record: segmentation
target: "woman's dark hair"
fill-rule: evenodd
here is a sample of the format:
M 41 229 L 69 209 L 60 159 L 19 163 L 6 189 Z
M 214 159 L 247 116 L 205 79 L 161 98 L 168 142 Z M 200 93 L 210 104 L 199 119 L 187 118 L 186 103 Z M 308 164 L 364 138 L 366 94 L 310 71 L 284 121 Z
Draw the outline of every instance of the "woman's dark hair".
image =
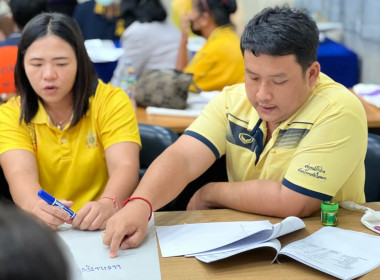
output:
M 74 126 L 85 114 L 89 107 L 89 98 L 94 95 L 97 84 L 97 76 L 93 65 L 87 53 L 81 31 L 75 21 L 70 17 L 66 15 L 57 13 L 43 13 L 33 18 L 24 28 L 19 43 L 17 57 L 17 61 L 15 67 L 15 85 L 21 97 L 21 107 L 20 124 L 23 120 L 28 124 L 38 111 L 38 103 L 39 97 L 33 89 L 26 75 L 24 65 L 24 57 L 27 50 L 34 41 L 49 35 L 54 35 L 59 37 L 68 43 L 73 49 L 75 53 L 77 61 L 77 71 L 75 81 L 73 87 L 73 116 L 70 127 Z
M 49 228 L 43 224 L 33 219 L 36 219 L 14 205 L 8 204 L 0 204 L 0 276 L 0 280 L 22 280 L 33 279 L 46 280 L 50 279 L 65 280 L 69 280 L 69 267 L 59 243 L 57 235 Z
M 165 20 L 167 16 L 167 13 L 165 9 L 160 0 L 122 0 L 120 6 L 120 10 L 121 16 L 125 21 L 125 26 L 126 28 L 135 21 L 142 22 L 152 22 L 156 21 L 161 22 Z
M 304 73 L 307 69 L 317 58 L 317 51 L 319 43 L 319 32 L 315 21 L 308 16 L 305 12 L 293 9 L 287 6 L 266 8 L 256 15 L 249 22 L 245 28 L 241 38 L 241 49 L 244 56 L 244 49 L 251 52 L 256 56 L 263 54 L 274 56 L 281 56 L 294 54 Z
M 222 26 L 224 25 L 231 24 L 230 15 L 231 14 L 235 12 L 237 8 L 237 5 L 236 0 L 198 0 L 198 9 L 201 13 L 206 12 L 211 13 L 212 17 L 214 18 L 215 22 L 218 26 Z

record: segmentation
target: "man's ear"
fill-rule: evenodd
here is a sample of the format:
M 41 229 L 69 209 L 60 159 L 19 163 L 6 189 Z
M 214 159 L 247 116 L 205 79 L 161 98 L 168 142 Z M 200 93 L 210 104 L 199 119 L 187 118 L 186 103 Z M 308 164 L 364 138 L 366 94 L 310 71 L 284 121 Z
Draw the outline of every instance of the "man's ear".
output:
M 307 70 L 306 73 L 306 77 L 307 77 L 309 82 L 309 86 L 310 88 L 314 87 L 317 82 L 320 72 L 320 64 L 316 61 L 315 60 Z

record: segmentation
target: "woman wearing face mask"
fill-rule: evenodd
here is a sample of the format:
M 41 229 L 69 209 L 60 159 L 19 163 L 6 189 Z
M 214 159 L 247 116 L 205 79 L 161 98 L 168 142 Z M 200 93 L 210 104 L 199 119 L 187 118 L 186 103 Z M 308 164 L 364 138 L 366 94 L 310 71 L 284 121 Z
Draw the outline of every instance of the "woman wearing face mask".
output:
M 235 0 L 192 0 L 192 12 L 183 16 L 181 20 L 181 29 L 182 35 L 175 69 L 194 74 L 194 83 L 203 91 L 221 90 L 226 86 L 244 82 L 244 67 L 243 58 L 240 49 L 240 44 L 239 39 L 233 29 L 230 19 L 230 15 L 236 11 L 237 5 Z M 188 63 L 188 57 L 187 46 L 189 25 L 193 33 L 205 37 L 207 41 L 203 46 Z M 190 86 L 189 91 L 195 91 L 196 89 Z

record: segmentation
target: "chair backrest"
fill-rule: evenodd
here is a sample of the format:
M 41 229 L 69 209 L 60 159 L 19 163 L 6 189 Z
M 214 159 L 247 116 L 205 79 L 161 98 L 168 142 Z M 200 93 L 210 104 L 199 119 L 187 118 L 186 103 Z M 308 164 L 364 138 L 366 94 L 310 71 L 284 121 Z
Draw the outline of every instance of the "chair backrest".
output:
M 172 144 L 178 139 L 178 135 L 172 130 L 168 128 L 154 125 L 142 124 L 138 123 L 141 140 L 142 148 L 140 152 L 140 180 L 144 174 L 146 170 L 153 161 L 158 156 L 168 147 Z
M 366 201 L 369 202 L 376 201 L 380 201 L 380 135 L 369 133 L 368 136 L 368 144 L 367 153 L 365 159 L 365 167 L 366 171 L 365 182 L 365 189 Z
M 12 201 L 12 198 L 10 194 L 9 187 L 4 175 L 2 168 L 0 166 L 0 200 L 1 202 L 6 201 Z

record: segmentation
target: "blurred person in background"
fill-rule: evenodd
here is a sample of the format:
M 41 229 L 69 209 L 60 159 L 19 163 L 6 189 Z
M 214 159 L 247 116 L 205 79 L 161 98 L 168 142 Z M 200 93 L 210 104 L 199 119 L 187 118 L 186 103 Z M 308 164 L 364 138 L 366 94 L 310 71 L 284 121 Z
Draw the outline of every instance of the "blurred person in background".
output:
M 194 76 L 193 80 L 198 87 L 204 91 L 222 90 L 226 86 L 244 82 L 244 68 L 243 57 L 241 53 L 239 39 L 234 30 L 229 16 L 237 10 L 237 4 L 235 0 L 193 0 L 191 13 L 184 14 L 181 20 L 181 38 L 176 65 L 176 70 L 192 73 Z M 188 63 L 188 53 L 187 46 L 189 35 L 189 25 L 193 33 L 206 38 L 206 42 Z M 189 91 L 195 91 L 194 87 L 190 85 Z
M 124 30 L 124 20 L 120 18 L 120 0 L 90 0 L 78 4 L 74 10 L 73 17 L 79 25 L 85 40 L 92 39 L 98 39 L 118 41 Z
M 176 61 L 180 37 L 180 33 L 176 27 L 167 18 L 167 13 L 160 0 L 122 0 L 121 5 L 121 17 L 124 19 L 126 28 L 121 38 L 121 44 L 124 50 L 124 54 L 119 60 L 111 81 L 113 85 L 119 86 L 120 74 L 126 62 L 131 62 L 136 74 L 137 78 L 147 69 L 174 69 Z
M 72 16 L 73 14 L 73 12 L 77 4 L 77 0 L 49 0 L 48 7 L 50 12 L 55 12 L 67 14 L 67 15 Z
M 0 42 L 0 58 L 1 56 L 0 65 L 0 103 L 4 103 L 12 97 L 16 95 L 16 91 L 14 79 L 14 69 L 17 57 L 17 47 L 21 36 L 21 32 L 26 24 L 36 15 L 47 10 L 47 0 L 10 0 L 9 5 L 11 13 L 12 33 L 4 40 Z

